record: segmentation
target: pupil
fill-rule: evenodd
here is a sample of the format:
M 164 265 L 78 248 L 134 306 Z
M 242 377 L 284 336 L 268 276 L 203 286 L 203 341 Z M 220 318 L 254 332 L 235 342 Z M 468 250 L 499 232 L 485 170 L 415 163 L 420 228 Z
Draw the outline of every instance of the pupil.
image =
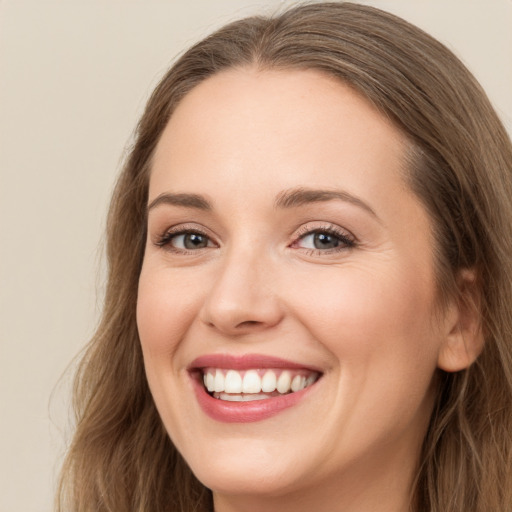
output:
M 188 249 L 192 249 L 203 248 L 207 246 L 207 238 L 204 236 L 199 234 L 189 233 L 184 238 L 184 246 Z
M 317 233 L 314 237 L 314 242 L 315 248 L 320 249 L 325 249 L 334 248 L 339 245 L 339 241 L 335 236 L 324 233 Z

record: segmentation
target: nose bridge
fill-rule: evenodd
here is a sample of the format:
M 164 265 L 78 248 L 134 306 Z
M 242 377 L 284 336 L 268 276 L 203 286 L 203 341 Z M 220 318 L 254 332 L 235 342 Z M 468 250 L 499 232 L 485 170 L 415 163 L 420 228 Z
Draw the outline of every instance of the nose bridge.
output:
M 281 315 L 279 300 L 272 284 L 272 266 L 268 252 L 260 247 L 256 249 L 253 243 L 239 243 L 229 248 L 221 259 L 218 271 L 202 309 L 202 318 L 205 323 L 227 334 L 237 334 L 274 325 L 279 322 Z

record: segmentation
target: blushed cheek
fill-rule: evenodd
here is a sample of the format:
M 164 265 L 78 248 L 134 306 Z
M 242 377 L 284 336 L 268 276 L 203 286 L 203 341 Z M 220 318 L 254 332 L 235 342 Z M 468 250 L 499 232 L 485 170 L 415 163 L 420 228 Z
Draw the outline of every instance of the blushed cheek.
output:
M 399 272 L 395 274 L 388 269 L 387 273 L 348 273 L 339 279 L 327 281 L 321 288 L 309 286 L 303 286 L 309 293 L 303 293 L 302 317 L 308 328 L 321 343 L 338 357 L 347 360 L 359 360 L 361 365 L 377 356 L 410 359 L 409 363 L 414 364 L 418 354 L 426 355 L 430 348 L 426 342 L 431 337 L 435 337 L 432 327 L 433 292 L 431 286 L 413 273 L 409 274 Z
M 137 306 L 137 323 L 140 339 L 145 356 L 151 354 L 157 355 L 161 354 L 163 355 L 171 351 L 179 330 L 179 324 L 176 320 L 177 311 L 171 294 L 167 289 L 164 283 L 149 278 L 142 274 L 139 284 Z
M 137 323 L 142 351 L 146 376 L 155 404 L 166 427 L 172 424 L 172 409 L 169 403 L 169 396 L 175 395 L 174 386 L 174 379 L 170 378 L 174 375 L 174 355 L 181 339 L 180 324 L 176 319 L 180 309 L 176 310 L 174 302 L 165 285 L 160 281 L 146 278 L 148 276 L 141 275 L 139 285 L 137 307 Z
M 143 269 L 139 283 L 137 307 L 137 322 L 140 339 L 145 358 L 162 359 L 167 366 L 170 361 L 178 361 L 174 356 L 177 350 L 183 345 L 183 341 L 198 316 L 204 297 L 203 287 L 191 286 L 190 279 L 184 279 L 167 269 L 159 270 Z

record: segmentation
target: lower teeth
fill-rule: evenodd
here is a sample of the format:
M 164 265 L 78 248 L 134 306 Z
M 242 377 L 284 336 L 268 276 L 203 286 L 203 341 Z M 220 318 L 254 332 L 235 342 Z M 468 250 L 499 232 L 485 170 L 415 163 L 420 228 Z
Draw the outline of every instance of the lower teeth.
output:
M 262 400 L 268 399 L 277 396 L 284 396 L 280 393 L 273 393 L 267 394 L 263 393 L 253 394 L 246 393 L 240 394 L 232 394 L 221 392 L 214 392 L 212 396 L 215 398 L 226 401 L 235 401 L 240 402 Z

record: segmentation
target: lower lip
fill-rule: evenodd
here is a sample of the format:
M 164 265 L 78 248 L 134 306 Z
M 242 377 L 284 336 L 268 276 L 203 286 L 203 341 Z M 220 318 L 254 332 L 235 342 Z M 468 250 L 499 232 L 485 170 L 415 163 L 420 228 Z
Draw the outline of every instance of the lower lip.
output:
M 227 423 L 244 423 L 261 421 L 272 417 L 289 408 L 294 406 L 306 396 L 314 386 L 308 387 L 302 390 L 273 398 L 243 402 L 233 402 L 220 400 L 209 395 L 200 381 L 192 375 L 195 395 L 203 411 L 211 418 L 217 421 Z

